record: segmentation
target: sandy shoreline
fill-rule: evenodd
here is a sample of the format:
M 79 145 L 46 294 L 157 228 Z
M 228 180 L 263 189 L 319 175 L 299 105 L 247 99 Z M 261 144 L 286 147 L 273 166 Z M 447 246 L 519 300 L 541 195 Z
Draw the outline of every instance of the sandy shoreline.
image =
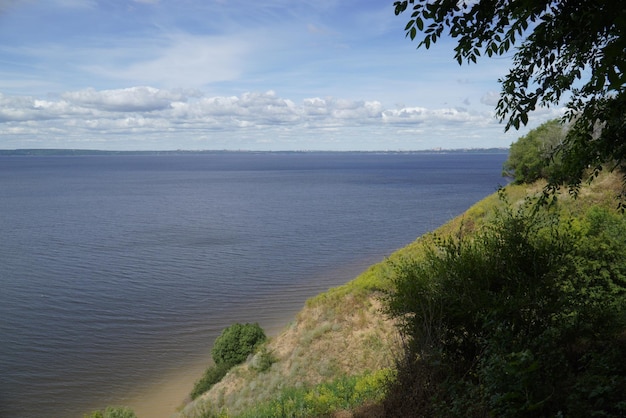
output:
M 135 412 L 139 418 L 170 418 L 184 402 L 191 390 L 195 381 L 200 377 L 206 365 L 206 361 L 202 364 L 198 364 L 172 374 L 162 376 L 160 380 L 147 387 L 144 393 L 141 393 L 131 400 L 128 404 Z
M 309 280 L 316 284 L 311 287 L 301 284 L 296 284 L 292 286 L 285 286 L 280 294 L 269 295 L 256 301 L 258 322 L 263 328 L 268 337 L 273 338 L 281 334 L 296 318 L 308 299 L 326 291 L 330 288 L 344 284 L 355 278 L 370 266 L 380 261 L 379 257 L 370 257 L 327 270 L 318 277 L 313 277 Z M 143 387 L 118 404 L 127 405 L 133 409 L 139 418 L 171 418 L 186 401 L 195 381 L 200 378 L 211 361 L 210 354 L 210 346 L 206 346 L 206 356 L 190 364 L 186 364 L 177 370 L 164 373 L 157 381 L 147 382 Z M 241 320 L 233 319 L 233 322 L 254 322 L 255 320 Z
M 210 357 L 207 353 L 207 358 L 195 364 L 188 365 L 181 369 L 164 375 L 157 381 L 147 385 L 138 394 L 131 397 L 124 403 L 134 410 L 138 418 L 169 418 L 176 414 L 178 409 L 186 402 L 196 380 L 199 379 L 210 362 Z M 278 336 L 293 319 L 297 313 L 296 311 L 294 314 L 279 323 L 263 326 L 265 333 L 271 338 Z

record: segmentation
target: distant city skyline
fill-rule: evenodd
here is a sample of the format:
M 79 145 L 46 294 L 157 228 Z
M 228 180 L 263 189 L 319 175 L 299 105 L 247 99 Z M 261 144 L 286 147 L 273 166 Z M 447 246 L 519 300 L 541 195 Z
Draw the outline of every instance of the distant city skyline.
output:
M 271 0 L 262 2 L 185 0 L 177 2 L 161 0 L 99 1 L 95 0 L 0 0 L 0 149 L 53 148 L 119 150 L 315 150 L 344 151 L 455 149 L 506 147 L 530 129 L 561 114 L 561 108 L 541 109 L 532 114 L 528 128 L 504 134 L 504 127 L 493 116 L 500 89 L 498 79 L 505 76 L 512 57 L 480 60 L 477 64 L 459 66 L 453 58 L 454 40 L 444 39 L 425 51 L 405 38 L 403 30 L 408 16 L 394 16 L 393 2 L 341 0 L 302 2 Z

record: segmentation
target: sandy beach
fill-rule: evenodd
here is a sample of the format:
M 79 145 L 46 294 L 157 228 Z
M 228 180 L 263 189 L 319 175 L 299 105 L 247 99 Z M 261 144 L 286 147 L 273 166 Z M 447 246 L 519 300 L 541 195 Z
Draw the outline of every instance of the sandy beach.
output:
M 147 385 L 135 395 L 131 396 L 125 403 L 134 410 L 138 418 L 171 418 L 181 406 L 189 400 L 189 395 L 196 380 L 200 378 L 211 361 L 209 353 L 206 359 L 184 367 L 179 370 L 164 375 L 157 381 Z M 278 336 L 295 316 L 297 312 L 290 317 L 263 327 L 266 334 L 271 338 Z
M 129 406 L 134 410 L 139 418 L 168 418 L 172 416 L 183 403 L 188 396 L 192 388 L 194 383 L 201 375 L 206 365 L 206 363 L 190 367 L 170 375 L 165 375 L 158 381 L 146 387 L 144 392 L 141 393 L 129 402 Z

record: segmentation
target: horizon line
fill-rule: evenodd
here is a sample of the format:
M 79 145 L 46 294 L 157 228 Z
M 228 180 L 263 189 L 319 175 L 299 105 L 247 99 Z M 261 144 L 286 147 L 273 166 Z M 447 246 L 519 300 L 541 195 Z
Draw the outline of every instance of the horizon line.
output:
M 189 154 L 194 153 L 288 153 L 424 153 L 486 151 L 509 151 L 511 147 L 478 147 L 456 148 L 445 148 L 437 147 L 429 149 L 401 149 L 359 150 L 324 150 L 306 149 L 296 150 L 292 149 L 276 150 L 234 149 L 169 149 L 159 150 L 155 149 L 131 150 L 114 150 L 83 148 L 24 148 L 4 149 L 0 148 L 0 155 L 59 154 L 86 154 L 90 153 L 105 154 L 144 153 L 154 154 L 159 153 L 185 153 Z

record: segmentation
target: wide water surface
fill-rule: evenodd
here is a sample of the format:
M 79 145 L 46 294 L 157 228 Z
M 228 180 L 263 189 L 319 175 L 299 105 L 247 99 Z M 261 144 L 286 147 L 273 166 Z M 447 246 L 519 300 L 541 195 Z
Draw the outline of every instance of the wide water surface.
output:
M 222 329 L 234 322 L 257 322 L 270 331 L 284 326 L 308 298 L 351 279 L 367 267 L 467 209 L 473 203 L 493 192 L 504 181 L 500 176 L 505 153 L 208 153 L 196 155 L 6 156 L 0 158 L 0 417 L 52 417 L 75 418 L 107 404 L 140 404 L 159 402 L 142 398 L 169 384 L 181 392 L 166 390 L 180 402 L 197 376 L 182 371 L 201 369 L 210 360 L 210 346 Z M 175 406 L 164 403 L 162 414 L 169 417 Z

